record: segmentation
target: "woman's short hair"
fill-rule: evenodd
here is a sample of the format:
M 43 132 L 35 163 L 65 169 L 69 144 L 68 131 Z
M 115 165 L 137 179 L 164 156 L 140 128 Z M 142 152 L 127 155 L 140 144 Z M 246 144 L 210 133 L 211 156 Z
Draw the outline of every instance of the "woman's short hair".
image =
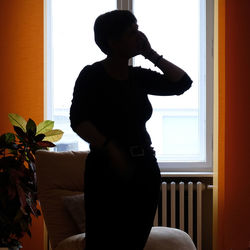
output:
M 110 50 L 108 44 L 108 40 L 119 39 L 125 30 L 131 26 L 132 24 L 137 22 L 136 18 L 130 11 L 126 10 L 115 10 L 103 14 L 97 17 L 96 21 L 95 19 L 94 30 L 95 42 L 99 47 L 105 54 L 109 54 Z

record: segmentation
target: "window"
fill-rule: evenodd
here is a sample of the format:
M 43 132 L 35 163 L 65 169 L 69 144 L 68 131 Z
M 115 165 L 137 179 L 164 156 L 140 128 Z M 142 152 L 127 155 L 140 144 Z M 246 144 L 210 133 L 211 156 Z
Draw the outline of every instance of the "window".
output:
M 105 57 L 95 44 L 94 39 L 93 26 L 95 18 L 100 14 L 117 8 L 122 9 L 129 9 L 133 11 L 138 20 L 139 28 L 147 35 L 152 46 L 159 54 L 163 54 L 166 58 L 181 67 L 189 74 L 193 81 L 193 87 L 181 96 L 162 97 L 150 96 L 150 100 L 154 109 L 153 116 L 147 124 L 147 128 L 150 134 L 157 153 L 157 159 L 163 171 L 212 171 L 212 144 L 213 66 L 213 1 L 199 0 L 149 0 L 145 1 L 139 0 L 93 0 L 89 1 L 75 0 L 47 0 L 47 12 L 46 39 L 47 49 L 46 53 L 47 59 L 46 75 L 47 83 L 47 118 L 55 120 L 57 126 L 66 133 L 57 146 L 57 150 L 83 150 L 88 149 L 88 145 L 71 131 L 68 115 L 71 103 L 73 88 L 76 78 L 83 67 Z M 152 64 L 141 56 L 137 56 L 133 60 L 132 64 L 157 70 Z

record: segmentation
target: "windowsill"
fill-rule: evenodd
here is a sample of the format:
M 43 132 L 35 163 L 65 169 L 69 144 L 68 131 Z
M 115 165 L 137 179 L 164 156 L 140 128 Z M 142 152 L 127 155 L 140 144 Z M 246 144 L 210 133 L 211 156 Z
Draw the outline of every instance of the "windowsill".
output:
M 213 176 L 213 172 L 168 172 L 162 171 L 161 174 L 162 177 L 208 177 L 212 178 Z

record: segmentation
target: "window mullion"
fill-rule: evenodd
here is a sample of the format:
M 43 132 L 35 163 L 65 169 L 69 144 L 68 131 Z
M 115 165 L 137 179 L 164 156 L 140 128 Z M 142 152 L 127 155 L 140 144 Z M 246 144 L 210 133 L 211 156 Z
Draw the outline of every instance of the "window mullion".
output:
M 132 13 L 133 9 L 133 0 L 117 0 L 117 9 L 126 10 L 130 10 Z
M 122 9 L 122 0 L 117 0 L 117 9 Z

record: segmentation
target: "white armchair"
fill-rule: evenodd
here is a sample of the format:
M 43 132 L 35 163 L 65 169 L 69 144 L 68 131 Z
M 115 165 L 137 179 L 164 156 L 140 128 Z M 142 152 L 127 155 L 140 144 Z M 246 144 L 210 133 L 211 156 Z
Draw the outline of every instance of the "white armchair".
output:
M 67 152 L 57 152 L 43 151 L 39 150 L 36 154 L 36 161 L 38 185 L 38 197 L 41 203 L 41 207 L 48 233 L 51 245 L 53 250 L 83 250 L 85 245 L 84 222 L 84 206 L 83 181 L 85 162 L 88 152 L 75 152 L 71 151 Z M 167 227 L 153 227 L 144 250 L 196 250 L 196 249 L 189 235 L 181 230 Z

